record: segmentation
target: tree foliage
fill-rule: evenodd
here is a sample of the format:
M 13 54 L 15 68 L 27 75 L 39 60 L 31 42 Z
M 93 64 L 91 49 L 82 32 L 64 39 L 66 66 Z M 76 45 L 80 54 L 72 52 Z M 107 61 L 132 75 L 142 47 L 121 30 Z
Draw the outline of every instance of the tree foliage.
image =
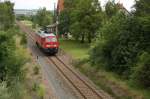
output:
M 53 20 L 53 16 L 51 12 L 46 10 L 46 8 L 41 8 L 43 9 L 39 9 L 37 13 L 37 15 L 33 16 L 32 15 L 32 20 L 34 24 L 38 24 L 39 26 L 44 27 L 48 25 L 52 24 Z
M 99 31 L 100 35 L 99 37 L 92 48 L 91 53 L 91 62 L 95 64 L 99 67 L 100 65 L 104 68 L 108 70 L 112 71 L 122 76 L 123 77 L 130 79 L 131 76 L 134 75 L 134 78 L 141 84 L 145 86 L 149 86 L 149 76 L 148 76 L 150 71 L 149 69 L 149 65 L 150 59 L 149 61 L 150 45 L 150 16 L 149 10 L 150 2 L 147 0 L 138 0 L 140 1 L 136 1 L 135 8 L 136 10 L 130 15 L 132 16 L 128 16 L 120 11 L 115 9 L 116 8 L 112 9 L 115 5 L 111 3 L 107 3 L 105 12 L 109 19 L 105 22 L 104 23 Z M 138 59 L 140 55 L 142 58 Z M 148 54 L 143 54 L 143 53 L 147 53 Z
M 19 35 L 19 28 L 16 27 L 14 21 L 15 15 L 14 17 L 13 5 L 8 1 L 6 2 L 0 2 L 0 99 L 22 99 L 24 94 L 22 93 L 24 92 L 21 85 L 19 85 L 22 80 L 23 80 L 24 76 L 24 72 L 23 68 L 24 64 L 28 61 L 28 57 L 25 53 L 26 50 L 21 46 L 20 45 L 21 42 L 17 41 L 16 35 Z
M 6 58 L 8 58 L 11 53 L 12 55 L 12 51 L 15 50 L 14 47 L 14 43 L 11 38 L 7 35 L 6 36 L 7 33 L 3 31 L 0 31 L 0 43 L 1 41 L 0 46 L 1 49 L 0 54 L 0 79 L 2 80 L 6 79 L 7 71 L 7 66 L 6 68 L 8 59 Z
M 8 2 L 0 3 L 0 29 L 5 29 L 5 30 L 13 26 L 15 18 L 13 10 L 13 6 L 14 6 L 10 1 L 6 1 Z
M 23 75 L 22 67 L 25 63 L 27 61 L 22 52 L 16 46 L 16 40 L 14 38 L 15 34 L 16 36 L 18 32 L 21 32 L 16 30 L 19 28 L 15 28 L 14 23 L 14 17 L 13 4 L 12 4 L 9 2 L 3 2 L 5 3 L 0 3 L 0 13 L 1 11 L 0 18 L 0 27 L 1 25 L 0 32 L 0 64 L 0 81 L 12 82 L 13 80 L 17 79 L 21 79 Z
M 105 6 L 105 12 L 108 17 L 109 18 L 110 18 L 115 15 L 118 11 L 118 9 L 117 5 L 112 2 L 108 1 Z
M 32 20 L 32 16 L 20 15 L 21 16 L 16 16 L 16 19 L 20 21 L 23 20 L 27 20 L 32 21 L 31 18 Z
M 10 98 L 10 94 L 8 93 L 8 89 L 6 85 L 6 83 L 2 82 L 4 83 L 0 83 L 0 99 L 9 99 Z
M 74 9 L 77 2 L 76 0 L 64 0 L 64 10 L 60 13 L 59 18 L 59 24 L 60 22 L 59 26 L 59 30 L 60 34 L 69 33 L 70 32 L 71 18 L 71 14 L 73 9 Z
M 140 84 L 145 87 L 150 88 L 150 75 L 149 77 L 150 73 L 150 53 L 146 52 L 143 52 L 139 57 L 137 64 L 137 68 L 136 66 L 135 71 L 132 77 L 133 77 L 134 80 L 138 82 L 138 84 Z
M 82 41 L 80 42 L 85 42 L 83 41 L 88 40 L 89 43 L 91 43 L 91 41 L 94 37 L 96 33 L 97 30 L 101 24 L 101 8 L 98 0 L 82 0 L 78 1 L 72 0 L 70 2 L 66 0 L 65 1 L 65 5 L 64 3 L 65 8 L 63 12 L 61 13 L 60 18 L 61 19 L 60 24 L 61 28 L 60 31 L 62 30 L 64 32 L 69 32 L 77 39 Z M 71 3 L 74 2 L 73 4 Z M 69 4 L 69 8 L 68 6 Z

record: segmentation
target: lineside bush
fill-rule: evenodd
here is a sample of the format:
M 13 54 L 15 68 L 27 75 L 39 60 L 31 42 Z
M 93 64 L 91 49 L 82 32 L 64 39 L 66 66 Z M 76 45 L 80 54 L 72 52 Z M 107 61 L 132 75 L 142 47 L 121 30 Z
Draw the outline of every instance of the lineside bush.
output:
M 141 85 L 145 87 L 150 88 L 150 53 L 146 52 L 145 52 L 139 57 L 139 61 L 137 65 L 139 66 L 135 68 L 135 73 L 134 71 L 133 77 L 135 80 L 136 81 Z

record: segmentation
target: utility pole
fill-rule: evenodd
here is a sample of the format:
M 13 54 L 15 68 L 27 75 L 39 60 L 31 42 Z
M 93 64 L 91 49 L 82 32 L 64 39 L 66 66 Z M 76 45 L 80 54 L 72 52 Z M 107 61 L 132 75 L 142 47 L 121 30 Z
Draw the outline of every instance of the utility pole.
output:
M 54 8 L 53 15 L 54 13 L 53 22 L 54 24 L 56 21 L 56 17 L 55 6 L 55 2 L 54 4 Z
M 57 15 L 55 3 L 54 4 L 54 23 L 56 26 L 56 31 L 55 29 L 56 32 L 57 37 L 58 35 L 58 15 Z

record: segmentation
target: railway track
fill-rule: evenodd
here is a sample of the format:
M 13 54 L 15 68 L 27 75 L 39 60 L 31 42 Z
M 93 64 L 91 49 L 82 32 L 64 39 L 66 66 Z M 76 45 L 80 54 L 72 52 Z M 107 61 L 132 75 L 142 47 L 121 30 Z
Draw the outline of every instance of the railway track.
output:
M 45 56 L 45 60 L 46 58 L 48 62 L 53 63 L 58 70 L 71 84 L 80 94 L 83 99 L 113 99 L 109 96 L 103 95 L 105 94 L 98 91 L 89 84 L 84 80 L 74 71 L 68 66 L 57 56 Z M 16 23 L 20 26 L 21 30 L 27 33 L 27 35 L 31 38 L 34 43 L 35 43 L 35 37 L 34 39 L 35 35 L 34 36 L 33 31 L 21 23 L 17 21 Z M 39 53 L 43 54 L 42 52 L 38 51 Z

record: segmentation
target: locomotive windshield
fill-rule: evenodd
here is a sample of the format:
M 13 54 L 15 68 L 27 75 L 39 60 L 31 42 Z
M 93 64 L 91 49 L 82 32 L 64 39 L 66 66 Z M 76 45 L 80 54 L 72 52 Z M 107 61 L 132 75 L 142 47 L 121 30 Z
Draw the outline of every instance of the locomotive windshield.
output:
M 54 24 L 50 25 L 49 25 L 40 29 L 42 31 L 46 34 L 50 34 L 51 33 L 55 34 L 56 32 L 56 25 Z
M 43 28 L 40 30 L 47 34 L 52 33 L 52 31 L 50 31 L 46 28 Z

